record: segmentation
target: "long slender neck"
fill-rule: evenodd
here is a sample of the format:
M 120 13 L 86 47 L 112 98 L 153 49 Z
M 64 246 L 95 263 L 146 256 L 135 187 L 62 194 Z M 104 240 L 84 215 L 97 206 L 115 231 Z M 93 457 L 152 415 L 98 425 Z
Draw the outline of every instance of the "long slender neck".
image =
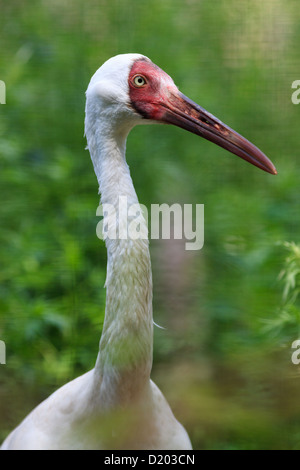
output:
M 102 205 L 109 204 L 113 206 L 117 215 L 115 219 L 117 237 L 114 239 L 106 238 L 107 255 L 106 304 L 105 318 L 95 370 L 96 375 L 101 379 L 101 399 L 110 403 L 129 402 L 136 399 L 137 395 L 149 382 L 152 360 L 153 329 L 152 312 L 152 283 L 151 268 L 148 239 L 120 239 L 118 233 L 130 222 L 127 211 L 119 211 L 120 197 L 126 197 L 128 207 L 139 202 L 134 189 L 128 166 L 125 159 L 126 134 L 116 136 L 98 123 L 97 130 L 88 141 L 89 147 L 100 189 Z M 147 231 L 145 219 L 140 219 L 143 226 L 140 230 Z

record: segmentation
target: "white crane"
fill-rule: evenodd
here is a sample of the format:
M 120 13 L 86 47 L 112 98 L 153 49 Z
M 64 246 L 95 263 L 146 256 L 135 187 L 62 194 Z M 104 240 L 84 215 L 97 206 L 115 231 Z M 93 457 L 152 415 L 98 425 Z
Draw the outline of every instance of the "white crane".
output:
M 175 418 L 163 395 L 151 379 L 153 333 L 151 264 L 147 239 L 107 239 L 106 244 L 108 256 L 106 287 L 106 313 L 97 359 L 94 369 L 63 386 L 33 410 L 3 443 L 2 449 L 191 449 L 190 440 L 184 428 Z M 125 157 L 126 137 L 135 124 L 149 123 L 157 121 L 176 125 L 212 141 L 269 173 L 276 174 L 276 169 L 263 153 L 252 144 L 181 93 L 169 76 L 146 57 L 139 54 L 125 54 L 112 57 L 100 67 L 91 80 L 86 93 L 86 107 L 85 130 L 89 150 L 99 184 L 102 204 L 107 203 L 117 207 L 120 196 L 126 196 L 129 204 L 139 204 Z M 117 230 L 127 223 L 127 214 L 119 214 L 117 220 Z

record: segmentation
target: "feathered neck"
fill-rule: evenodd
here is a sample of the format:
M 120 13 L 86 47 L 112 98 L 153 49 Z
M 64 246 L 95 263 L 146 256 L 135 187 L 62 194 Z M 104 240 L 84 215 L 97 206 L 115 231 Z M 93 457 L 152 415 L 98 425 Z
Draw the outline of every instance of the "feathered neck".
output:
M 120 197 L 126 197 L 127 205 L 138 204 L 138 199 L 132 181 L 125 157 L 126 139 L 128 130 L 116 134 L 107 126 L 105 118 L 91 121 L 87 112 L 86 125 L 86 132 L 89 149 L 98 181 L 102 205 L 108 204 L 113 206 L 116 214 L 115 220 L 117 239 L 105 239 L 107 251 L 106 305 L 105 318 L 95 370 L 95 374 L 101 381 L 101 398 L 109 404 L 127 402 L 136 399 L 137 395 L 149 382 L 152 362 L 153 328 L 152 311 L 152 278 L 148 239 L 121 239 L 117 236 L 126 224 L 126 228 L 130 222 L 127 211 L 119 211 Z M 146 221 L 141 217 L 141 231 L 147 233 Z M 105 218 L 104 227 L 109 220 Z

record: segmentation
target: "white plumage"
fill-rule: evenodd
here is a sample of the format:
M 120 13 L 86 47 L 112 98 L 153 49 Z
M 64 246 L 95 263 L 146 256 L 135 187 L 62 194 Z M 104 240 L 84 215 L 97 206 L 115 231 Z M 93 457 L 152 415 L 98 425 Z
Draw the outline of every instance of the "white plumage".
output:
M 65 385 L 34 409 L 3 443 L 2 449 L 189 449 L 191 445 L 187 433 L 175 418 L 162 393 L 150 379 L 152 360 L 152 282 L 148 240 L 112 240 L 106 239 L 108 258 L 106 286 L 107 297 L 105 319 L 97 361 L 94 369 Z M 87 91 L 85 130 L 89 149 L 99 183 L 102 203 L 117 204 L 120 195 L 126 195 L 129 204 L 138 202 L 125 158 L 126 137 L 131 128 L 142 121 L 141 117 L 128 106 L 128 74 L 133 61 L 142 56 L 135 54 L 116 56 L 107 62 L 93 75 Z M 118 220 L 119 226 L 126 221 Z
M 163 395 L 150 379 L 152 362 L 153 329 L 152 306 L 152 281 L 148 239 L 107 239 L 106 244 L 108 254 L 106 288 L 106 306 L 105 319 L 95 368 L 59 389 L 29 414 L 25 419 L 8 437 L 2 445 L 3 449 L 191 449 L 191 443 L 185 430 L 175 418 Z M 136 124 L 158 121 L 176 125 L 212 141 L 269 173 L 276 174 L 276 168 L 259 149 L 181 93 L 168 75 L 144 56 L 137 54 L 124 54 L 109 59 L 92 77 L 86 93 L 86 109 L 85 130 L 90 153 L 99 185 L 102 204 L 110 204 L 117 208 L 120 196 L 126 197 L 129 206 L 138 202 L 125 157 L 126 139 L 129 132 Z M 128 213 L 119 213 L 116 230 L 121 231 L 128 224 Z M 147 233 L 146 221 L 141 217 L 141 231 Z

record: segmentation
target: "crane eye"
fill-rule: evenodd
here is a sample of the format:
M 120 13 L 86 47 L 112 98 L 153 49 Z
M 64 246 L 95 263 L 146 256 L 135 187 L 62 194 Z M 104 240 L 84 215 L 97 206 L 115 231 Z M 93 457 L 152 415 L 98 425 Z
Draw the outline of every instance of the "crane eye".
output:
M 145 86 L 147 82 L 145 78 L 141 75 L 135 75 L 133 78 L 133 84 L 137 87 L 141 87 Z

